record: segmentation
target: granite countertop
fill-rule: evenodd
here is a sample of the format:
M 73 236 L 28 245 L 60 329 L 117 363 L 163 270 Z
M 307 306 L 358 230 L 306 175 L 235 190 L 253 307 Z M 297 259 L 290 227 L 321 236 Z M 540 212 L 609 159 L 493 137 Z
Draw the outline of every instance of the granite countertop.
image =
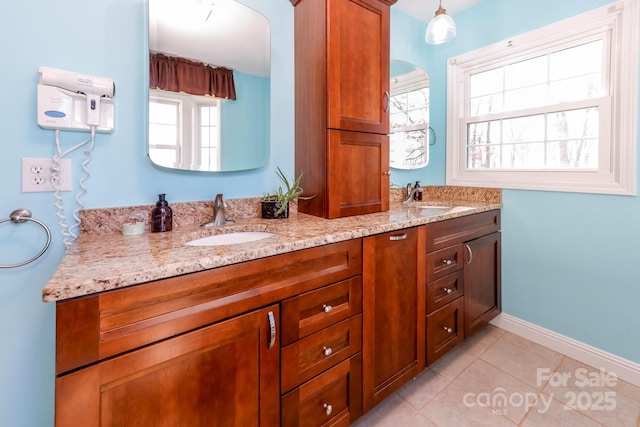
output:
M 300 213 L 292 213 L 287 220 L 266 220 L 259 218 L 238 219 L 235 224 L 222 227 L 202 228 L 195 224 L 175 226 L 173 231 L 162 233 L 150 233 L 128 236 L 117 233 L 101 235 L 82 234 L 76 243 L 70 248 L 56 271 L 43 290 L 43 301 L 48 302 L 64 300 L 128 286 L 289 252 L 406 228 L 443 220 L 501 208 L 501 203 L 457 201 L 415 202 L 410 205 L 392 201 L 390 211 L 329 220 Z M 267 231 L 275 234 L 271 237 L 253 242 L 221 246 L 189 246 L 184 243 L 194 239 L 220 233 L 238 231 Z M 425 209 L 420 206 L 454 206 L 450 209 Z

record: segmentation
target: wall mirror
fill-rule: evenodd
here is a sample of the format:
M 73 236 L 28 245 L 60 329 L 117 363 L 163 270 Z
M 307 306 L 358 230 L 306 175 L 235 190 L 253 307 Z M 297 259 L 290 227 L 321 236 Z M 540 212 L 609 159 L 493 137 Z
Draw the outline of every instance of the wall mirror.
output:
M 267 18 L 254 10 L 233 0 L 149 0 L 149 52 L 150 56 L 149 91 L 148 154 L 153 163 L 168 168 L 201 171 L 233 171 L 259 168 L 267 163 L 269 155 L 270 113 L 270 26 Z M 236 99 L 219 95 L 217 71 L 232 71 L 232 78 L 225 74 L 225 82 L 231 79 Z M 203 80 L 205 85 L 215 86 L 216 90 L 205 96 L 199 91 Z M 201 67 L 204 71 L 189 69 L 185 71 L 185 65 Z M 185 87 L 184 79 L 192 80 Z M 171 83 L 158 84 L 158 80 Z
M 425 71 L 410 63 L 392 59 L 390 77 L 390 127 L 391 131 L 389 143 L 390 149 L 390 166 L 397 169 L 416 169 L 426 166 L 429 161 L 429 76 Z

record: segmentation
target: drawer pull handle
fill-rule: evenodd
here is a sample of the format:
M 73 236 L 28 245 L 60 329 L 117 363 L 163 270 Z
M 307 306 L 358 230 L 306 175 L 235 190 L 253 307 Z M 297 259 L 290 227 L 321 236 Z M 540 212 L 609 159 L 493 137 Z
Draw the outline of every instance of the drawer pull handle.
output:
M 453 331 L 453 329 L 449 327 L 445 326 L 442 328 L 448 333 L 452 333 Z
M 325 403 L 324 402 L 323 407 L 327 416 L 331 415 L 332 411 L 333 410 L 332 405 Z
M 452 289 L 448 288 L 444 287 L 446 288 L 443 288 L 443 290 L 446 294 L 450 294 L 454 291 Z
M 332 348 L 328 347 L 323 347 L 323 355 L 327 357 L 331 355 L 333 351 L 332 352 Z
M 269 327 L 269 339 L 268 348 L 272 348 L 274 346 L 276 339 L 276 327 L 275 318 L 273 312 L 269 311 L 268 313 Z
M 397 241 L 404 240 L 407 238 L 407 234 L 402 234 L 400 235 L 393 235 L 389 236 L 389 240 L 393 241 Z
M 333 307 L 332 306 L 327 304 L 323 304 L 322 308 L 325 313 L 330 313 L 333 309 Z
M 443 259 L 442 261 L 443 265 L 448 266 L 453 264 L 452 260 L 448 259 Z

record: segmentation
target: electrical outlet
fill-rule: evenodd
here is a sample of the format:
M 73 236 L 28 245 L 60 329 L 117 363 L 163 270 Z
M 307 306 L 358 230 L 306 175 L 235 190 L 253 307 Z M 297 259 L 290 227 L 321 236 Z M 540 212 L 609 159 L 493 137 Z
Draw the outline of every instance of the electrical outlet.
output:
M 55 191 L 54 184 L 54 180 L 56 180 L 60 191 L 72 191 L 72 163 L 70 159 L 64 159 L 60 160 L 60 171 L 57 175 L 53 173 L 52 168 L 54 163 L 51 158 L 22 158 L 22 192 L 51 192 Z

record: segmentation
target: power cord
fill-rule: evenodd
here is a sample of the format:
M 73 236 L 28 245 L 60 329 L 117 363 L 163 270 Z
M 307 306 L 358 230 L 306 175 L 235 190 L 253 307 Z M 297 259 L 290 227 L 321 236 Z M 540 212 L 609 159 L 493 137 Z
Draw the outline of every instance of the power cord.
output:
M 67 251 L 78 236 L 80 221 L 79 212 L 84 206 L 81 197 L 87 192 L 84 183 L 91 176 L 87 167 L 91 160 L 95 139 L 96 126 L 91 126 L 91 137 L 64 151 L 62 149 L 60 139 L 60 129 L 55 129 L 56 154 L 52 158 L 52 183 L 54 190 L 54 197 L 55 201 L 54 205 L 57 209 L 56 214 L 61 235 L 63 236 L 63 242 Z M 67 219 L 64 211 L 63 200 L 60 194 L 60 182 L 62 169 L 59 161 L 69 154 L 81 148 L 89 143 L 88 148 L 83 151 L 88 157 L 82 162 L 82 168 L 85 174 L 79 181 L 81 190 L 76 196 L 76 201 L 79 207 L 73 211 L 74 222 L 70 227 L 67 223 Z

